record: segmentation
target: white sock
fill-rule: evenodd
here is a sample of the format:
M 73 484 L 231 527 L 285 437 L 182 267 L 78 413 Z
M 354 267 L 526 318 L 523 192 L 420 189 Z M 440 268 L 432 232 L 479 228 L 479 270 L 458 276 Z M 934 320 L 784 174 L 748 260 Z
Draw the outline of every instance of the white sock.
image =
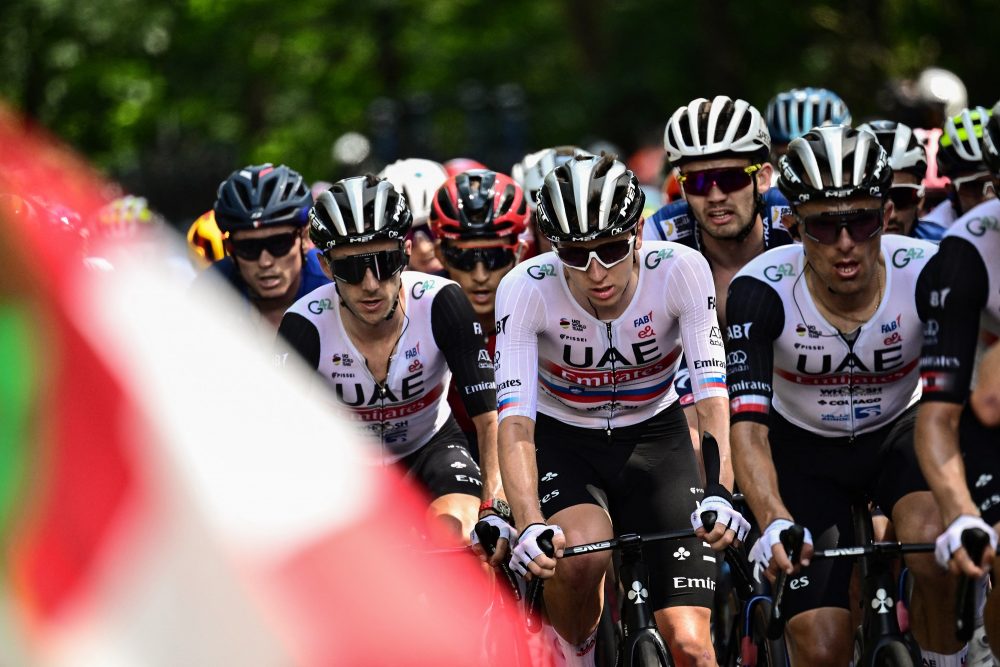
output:
M 564 639 L 561 635 L 555 633 L 557 639 L 564 658 L 564 665 L 567 667 L 595 667 L 595 644 L 597 629 L 582 643 L 578 645 L 572 644 Z
M 925 667 L 965 667 L 968 650 L 968 644 L 955 654 L 945 655 L 921 649 L 922 662 Z

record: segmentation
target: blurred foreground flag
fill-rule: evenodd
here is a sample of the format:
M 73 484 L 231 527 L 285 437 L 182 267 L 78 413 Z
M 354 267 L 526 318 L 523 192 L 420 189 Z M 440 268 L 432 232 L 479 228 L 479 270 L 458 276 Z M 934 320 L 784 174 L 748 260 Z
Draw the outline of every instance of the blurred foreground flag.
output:
M 24 128 L 22 121 L 0 111 L 0 448 L 0 665 L 483 665 L 484 625 L 517 626 L 483 618 L 488 585 L 472 558 L 420 554 L 404 546 L 424 514 L 425 502 L 392 470 L 370 467 L 351 426 L 303 389 L 306 375 L 279 373 L 270 365 L 268 344 L 228 328 L 227 295 L 198 300 L 171 281 L 154 256 L 126 257 L 103 251 L 114 271 L 84 270 L 80 233 L 65 234 L 23 210 L 38 201 L 56 201 L 86 219 L 101 205 L 102 183 L 63 149 Z M 512 634 L 492 640 L 491 664 L 520 665 L 510 652 L 519 641 Z M 229 341 L 222 350 L 203 341 Z

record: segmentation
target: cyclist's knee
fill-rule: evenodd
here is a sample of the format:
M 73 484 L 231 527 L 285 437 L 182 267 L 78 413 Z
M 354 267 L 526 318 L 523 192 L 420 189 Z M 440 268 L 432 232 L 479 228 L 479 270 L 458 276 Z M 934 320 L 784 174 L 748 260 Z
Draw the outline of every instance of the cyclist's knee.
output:
M 707 608 L 695 607 L 674 607 L 658 610 L 655 615 L 657 626 L 669 647 L 677 665 L 706 666 L 715 664 L 715 652 L 711 641 L 710 624 L 711 611 Z
M 471 495 L 460 493 L 454 493 L 441 496 L 433 500 L 429 506 L 427 512 L 428 523 L 431 525 L 430 530 L 437 540 L 449 542 L 467 543 L 471 532 L 477 520 L 478 510 L 478 499 Z
M 850 626 L 850 613 L 845 609 L 822 608 L 810 610 L 797 615 L 789 620 L 785 637 L 792 665 L 798 665 L 842 667 L 850 661 L 853 649 Z
M 610 561 L 610 556 L 606 554 L 596 553 L 566 559 L 559 562 L 553 582 L 562 590 L 572 591 L 581 596 L 589 595 L 591 591 L 597 591 Z

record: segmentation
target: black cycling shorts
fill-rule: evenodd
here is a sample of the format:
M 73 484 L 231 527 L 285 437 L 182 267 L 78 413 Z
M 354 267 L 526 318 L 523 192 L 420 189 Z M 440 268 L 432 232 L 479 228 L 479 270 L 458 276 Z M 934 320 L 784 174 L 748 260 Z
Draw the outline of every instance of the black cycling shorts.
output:
M 613 429 L 610 438 L 605 430 L 574 427 L 542 414 L 536 415 L 535 438 L 541 510 L 547 518 L 566 508 L 581 504 L 601 505 L 587 487 L 593 487 L 606 494 L 608 511 L 616 534 L 635 533 L 643 534 L 691 528 L 690 517 L 703 493 L 687 423 L 680 406 L 676 403 L 651 419 L 637 425 Z M 717 572 L 716 554 L 701 539 L 691 539 L 657 542 L 644 548 L 644 560 L 649 570 L 650 601 L 654 609 L 679 606 L 711 607 Z
M 978 506 L 984 521 L 995 526 L 1000 520 L 1000 427 L 988 428 L 980 422 L 967 401 L 961 415 L 959 430 L 959 439 L 965 467 L 967 483 L 973 500 Z
M 428 443 L 398 462 L 406 471 L 406 477 L 417 481 L 429 494 L 433 500 L 448 494 L 461 493 L 475 496 L 478 500 L 481 496 L 482 482 L 479 466 L 468 451 L 465 437 L 455 419 L 451 417 L 431 439 Z
M 899 499 L 912 492 L 928 490 L 916 458 L 913 439 L 917 405 L 913 405 L 891 423 L 873 432 L 860 435 L 852 443 L 848 437 L 835 438 L 823 437 L 794 425 L 772 410 L 769 439 L 781 497 L 797 523 L 806 526 L 812 535 L 815 549 L 855 546 L 851 513 L 852 500 L 864 498 L 871 500 L 891 518 L 894 505 Z M 816 560 L 790 582 L 785 599 L 785 608 L 789 617 L 801 612 L 822 607 L 849 608 L 849 587 L 853 564 L 849 559 Z

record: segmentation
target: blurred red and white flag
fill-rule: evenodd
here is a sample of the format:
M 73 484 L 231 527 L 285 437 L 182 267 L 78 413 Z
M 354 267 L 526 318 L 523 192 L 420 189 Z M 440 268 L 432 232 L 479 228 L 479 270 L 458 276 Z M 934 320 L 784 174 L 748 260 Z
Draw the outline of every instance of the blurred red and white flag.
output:
M 422 554 L 406 548 L 413 526 L 422 521 L 426 501 L 393 470 L 371 467 L 352 426 L 309 393 L 306 372 L 280 372 L 270 363 L 268 344 L 230 326 L 228 294 L 196 296 L 170 280 L 158 256 L 105 255 L 114 271 L 87 271 L 80 260 L 87 234 L 62 233 L 23 210 L 44 199 L 77 212 L 84 222 L 100 205 L 104 184 L 70 153 L 0 110 L 0 330 L 0 517 L 4 552 L 0 567 L 0 665 L 481 665 L 487 581 L 473 559 Z M 517 664 L 514 635 L 492 642 L 494 664 Z

